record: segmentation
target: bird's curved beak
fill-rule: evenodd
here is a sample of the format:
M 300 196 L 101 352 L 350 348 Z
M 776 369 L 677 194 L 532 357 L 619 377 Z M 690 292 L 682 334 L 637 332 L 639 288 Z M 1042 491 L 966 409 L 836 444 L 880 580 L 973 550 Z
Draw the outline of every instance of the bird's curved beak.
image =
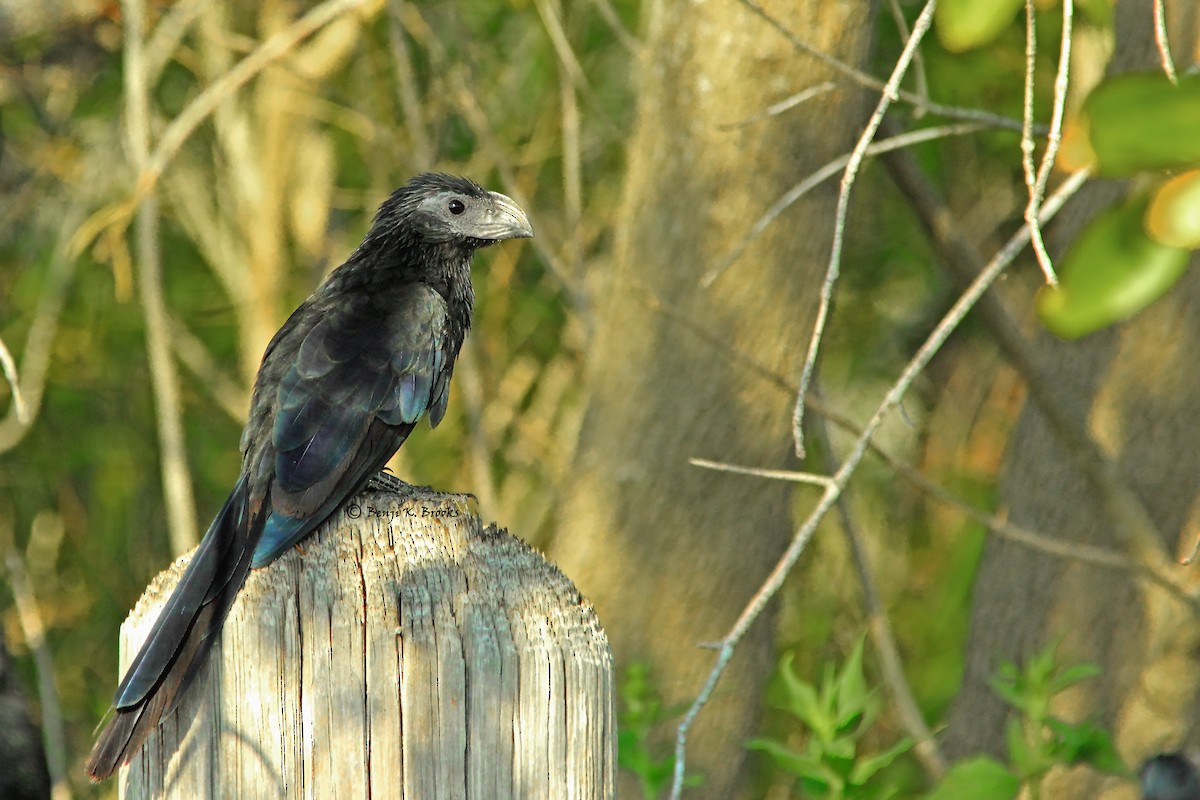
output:
M 531 224 L 526 214 L 509 196 L 496 192 L 488 192 L 492 207 L 481 225 L 481 238 L 496 240 L 519 238 L 532 238 L 534 234 Z

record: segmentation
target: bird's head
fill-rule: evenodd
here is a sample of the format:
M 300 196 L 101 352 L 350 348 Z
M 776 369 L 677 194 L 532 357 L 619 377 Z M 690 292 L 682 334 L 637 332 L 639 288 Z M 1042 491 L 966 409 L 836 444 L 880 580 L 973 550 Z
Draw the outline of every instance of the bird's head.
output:
M 432 244 L 460 244 L 473 249 L 507 239 L 533 237 L 533 231 L 527 216 L 512 199 L 503 194 L 486 190 L 466 178 L 440 174 L 429 173 L 417 176 L 395 192 L 381 208 L 376 224 L 387 226 L 400 222 L 419 239 Z

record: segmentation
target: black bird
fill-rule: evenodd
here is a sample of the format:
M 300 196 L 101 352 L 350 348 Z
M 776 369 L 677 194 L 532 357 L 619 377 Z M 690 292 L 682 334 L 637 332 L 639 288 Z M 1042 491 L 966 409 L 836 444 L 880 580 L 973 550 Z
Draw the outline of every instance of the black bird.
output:
M 1200 777 L 1189 760 L 1178 752 L 1158 754 L 1144 762 L 1138 771 L 1143 800 L 1200 800 Z
M 286 321 L 267 347 L 256 380 L 249 417 L 240 443 L 243 457 L 240 477 L 209 529 L 114 696 L 115 713 L 93 747 L 86 770 L 93 780 L 103 780 L 135 755 L 151 731 L 174 710 L 199 671 L 250 569 L 265 567 L 333 515 L 380 471 L 424 416 L 436 427 L 445 413 L 454 364 L 471 323 L 474 297 L 469 264 L 475 250 L 505 239 L 533 236 L 527 216 L 509 197 L 487 191 L 465 178 L 428 173 L 412 179 L 383 202 L 363 242 Z

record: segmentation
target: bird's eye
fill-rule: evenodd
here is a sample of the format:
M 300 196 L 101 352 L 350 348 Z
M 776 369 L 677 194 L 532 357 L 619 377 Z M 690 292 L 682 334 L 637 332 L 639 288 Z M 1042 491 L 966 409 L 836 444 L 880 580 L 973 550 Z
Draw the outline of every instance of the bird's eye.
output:
M 451 214 L 458 215 L 462 214 L 466 209 L 465 203 L 458 199 L 451 199 L 448 205 L 448 209 Z

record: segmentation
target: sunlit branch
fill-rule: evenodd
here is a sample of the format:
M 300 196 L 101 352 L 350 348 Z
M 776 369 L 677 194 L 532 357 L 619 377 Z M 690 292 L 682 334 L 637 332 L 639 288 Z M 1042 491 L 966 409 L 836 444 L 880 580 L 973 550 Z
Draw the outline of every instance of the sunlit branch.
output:
M 1025 225 L 1011 237 L 939 323 L 887 393 L 833 477 L 833 483 L 826 489 L 774 568 L 723 640 L 715 663 L 704 685 L 677 728 L 673 780 L 671 796 L 679 799 L 683 787 L 688 732 L 702 709 L 706 706 L 740 641 L 777 592 L 811 539 L 818 525 L 834 504 L 869 448 L 869 443 L 890 413 L 896 408 L 908 390 L 976 302 L 1016 257 L 1029 240 L 1029 227 Z M 1055 215 L 1066 201 L 1085 183 L 1089 175 L 1086 169 L 1070 175 L 1047 200 L 1042 209 L 1043 223 Z
M 22 426 L 28 426 L 30 419 L 29 410 L 21 390 L 16 365 L 10 352 L 4 341 L 0 337 L 0 366 L 10 387 L 13 411 L 18 422 Z
M 170 353 L 170 336 L 162 284 L 161 255 L 158 239 L 159 221 L 157 200 L 150 191 L 141 198 L 137 211 L 136 235 L 138 288 L 146 324 L 147 354 L 156 413 L 164 496 L 172 551 L 177 555 L 194 546 L 197 540 L 194 500 L 185 449 L 177 375 Z M 142 0 L 123 0 L 122 7 L 125 18 L 124 76 L 125 80 L 126 144 L 135 168 L 144 171 L 150 158 L 149 87 L 146 80 L 142 32 L 143 12 Z
M 865 545 L 844 493 L 838 499 L 836 505 L 841 525 L 862 588 L 872 639 L 879 657 L 879 663 L 884 682 L 890 689 L 901 723 L 915 741 L 914 752 L 934 782 L 946 772 L 947 763 L 921 711 L 905 676 L 898 646 Z M 820 421 L 813 428 L 815 438 L 830 469 L 836 470 L 839 465 L 829 437 L 827 425 Z M 814 393 L 819 396 L 819 391 L 814 386 Z
M 759 218 L 751 228 L 735 245 L 732 251 L 718 264 L 701 278 L 700 284 L 704 289 L 710 286 L 743 255 L 745 251 L 781 214 L 802 197 L 846 167 L 852 155 L 848 154 L 828 162 L 785 193 Z M 985 129 L 983 123 L 956 123 L 948 125 L 926 128 L 900 134 L 872 143 L 867 149 L 866 155 L 876 155 L 924 142 L 952 136 L 966 135 Z
M 736 122 L 723 124 L 718 127 L 723 130 L 735 130 L 781 114 L 812 99 L 835 89 L 837 84 L 831 81 L 826 81 L 805 89 L 769 106 L 762 112 Z
M 1038 210 L 1047 187 L 1061 141 L 1062 125 L 1069 80 L 1069 68 L 1072 34 L 1073 0 L 1062 0 L 1063 20 L 1059 62 L 1055 81 L 1052 119 L 1047 138 L 1047 146 L 1035 178 L 1033 170 L 1032 116 L 1034 67 L 1036 44 L 1034 36 L 1035 14 L 1033 0 L 1027 0 L 1027 36 L 1024 122 L 1022 136 L 1023 164 L 1029 196 L 1024 216 L 1030 226 L 1033 249 L 1048 284 L 1054 286 L 1058 283 L 1052 262 L 1044 243 L 1038 217 Z
M 1164 0 L 1154 0 L 1153 9 L 1155 36 L 1155 40 L 1163 70 L 1172 84 L 1176 84 L 1178 80 L 1174 63 L 1170 48 L 1169 39 L 1166 26 Z
M 924 36 L 932 23 L 936 0 L 928 0 L 915 22 L 910 36 L 896 64 L 871 117 L 848 159 L 843 172 L 835 215 L 831 252 L 826 274 L 820 292 L 816 318 L 801 372 L 797 397 L 794 406 L 792 424 L 793 443 L 797 457 L 803 457 L 805 452 L 803 429 L 804 398 L 812 380 L 834 292 L 839 276 L 850 194 L 860 166 L 888 108 L 894 100 L 900 84 Z
M 766 22 L 789 41 L 796 49 L 816 59 L 849 78 L 858 85 L 869 90 L 879 92 L 884 90 L 886 84 L 877 78 L 854 67 L 818 49 L 798 37 L 754 0 L 739 0 L 739 2 Z M 1016 131 L 1021 131 L 1021 121 L 977 109 L 949 106 L 932 102 L 917 94 L 903 90 L 897 90 L 896 97 L 918 110 L 958 120 L 979 122 L 990 126 Z

